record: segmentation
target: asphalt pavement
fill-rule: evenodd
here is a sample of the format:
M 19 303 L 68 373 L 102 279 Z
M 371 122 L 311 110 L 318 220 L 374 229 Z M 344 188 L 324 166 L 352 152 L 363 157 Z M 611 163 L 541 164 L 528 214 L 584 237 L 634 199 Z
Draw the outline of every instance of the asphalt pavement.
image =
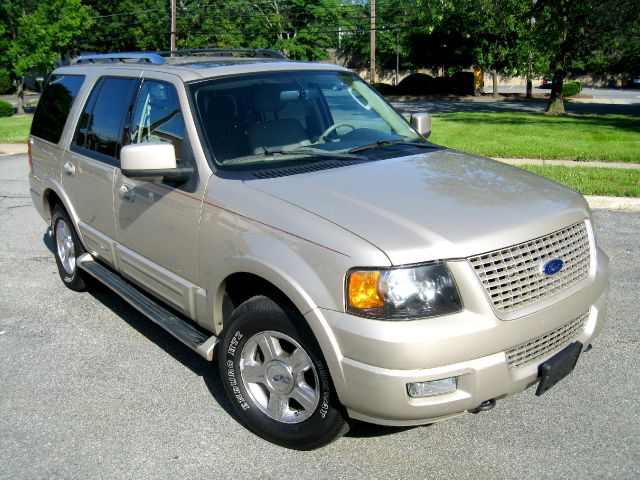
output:
M 527 99 L 515 97 L 504 97 L 497 100 L 486 96 L 478 97 L 438 98 L 396 97 L 390 96 L 385 99 L 397 110 L 401 113 L 407 115 L 418 112 L 426 112 L 434 114 L 447 113 L 464 113 L 469 112 L 484 113 L 511 112 L 544 113 L 547 107 L 547 100 L 542 98 L 534 99 Z M 564 104 L 566 113 L 588 115 L 588 114 L 601 115 L 613 114 L 618 115 L 631 115 L 640 116 L 640 101 L 632 101 L 621 103 L 596 102 L 591 99 L 567 100 Z
M 610 255 L 612 272 L 608 322 L 592 350 L 582 355 L 574 373 L 538 399 L 531 389 L 499 402 L 494 410 L 476 415 L 468 414 L 427 427 L 399 429 L 357 424 L 347 436 L 318 451 L 294 452 L 265 442 L 246 430 L 231 413 L 215 368 L 192 352 L 105 289 L 79 295 L 65 288 L 58 276 L 45 225 L 32 206 L 28 191 L 26 155 L 0 156 L 0 444 L 0 479 L 79 479 L 284 478 L 319 479 L 352 478 L 535 478 L 640 478 L 640 296 L 640 212 L 595 211 L 598 242 Z

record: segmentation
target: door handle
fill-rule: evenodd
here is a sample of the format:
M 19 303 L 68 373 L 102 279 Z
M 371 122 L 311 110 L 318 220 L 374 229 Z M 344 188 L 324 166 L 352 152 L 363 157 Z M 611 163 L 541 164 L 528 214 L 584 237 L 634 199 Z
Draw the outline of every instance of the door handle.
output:
M 125 200 L 132 201 L 135 199 L 135 193 L 134 189 L 129 186 L 130 185 L 122 184 L 119 189 L 119 197 Z
M 75 174 L 75 167 L 72 163 L 68 162 L 66 162 L 63 166 L 64 171 L 66 175 L 70 176 L 74 176 Z

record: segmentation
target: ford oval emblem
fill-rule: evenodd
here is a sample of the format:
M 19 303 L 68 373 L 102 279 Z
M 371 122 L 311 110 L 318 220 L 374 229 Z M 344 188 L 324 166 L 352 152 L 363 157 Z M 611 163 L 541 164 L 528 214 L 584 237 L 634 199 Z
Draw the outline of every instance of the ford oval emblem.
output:
M 541 270 L 542 273 L 547 276 L 551 276 L 556 274 L 562 270 L 564 266 L 564 260 L 557 258 L 548 261 L 542 265 Z

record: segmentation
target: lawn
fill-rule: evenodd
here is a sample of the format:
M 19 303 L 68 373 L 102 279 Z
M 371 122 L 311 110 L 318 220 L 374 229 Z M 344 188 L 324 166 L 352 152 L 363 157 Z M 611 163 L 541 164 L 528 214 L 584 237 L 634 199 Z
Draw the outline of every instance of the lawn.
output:
M 640 170 L 590 167 L 539 166 L 525 165 L 520 168 L 539 174 L 563 184 L 578 191 L 584 195 L 597 195 L 627 197 L 640 197 Z
M 499 113 L 465 113 L 433 114 L 431 142 L 489 157 L 555 159 L 565 159 L 585 161 L 596 160 L 640 163 L 640 117 L 617 115 L 570 115 L 558 117 L 541 114 L 503 112 Z
M 25 143 L 27 142 L 33 116 L 31 115 L 19 115 L 21 116 L 6 117 L 0 118 L 0 143 Z

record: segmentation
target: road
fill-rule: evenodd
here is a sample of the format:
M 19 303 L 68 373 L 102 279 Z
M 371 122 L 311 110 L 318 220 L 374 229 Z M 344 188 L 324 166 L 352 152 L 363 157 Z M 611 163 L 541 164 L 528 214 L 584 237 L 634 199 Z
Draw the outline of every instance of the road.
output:
M 481 113 L 503 112 L 507 111 L 516 112 L 542 113 L 546 111 L 547 105 L 547 100 L 541 99 L 528 100 L 524 99 L 507 99 L 495 100 L 490 97 L 463 97 L 459 99 L 449 99 L 433 98 L 414 100 L 400 99 L 389 96 L 388 100 L 391 105 L 403 114 L 408 114 L 417 112 L 444 113 L 476 112 Z M 591 114 L 604 115 L 611 114 L 640 116 L 640 102 L 610 103 L 596 102 L 589 99 L 582 101 L 565 101 L 564 105 L 566 113 L 573 114 Z
M 640 89 L 635 89 L 595 88 L 585 87 L 581 90 L 582 95 L 586 96 L 590 96 L 597 101 L 602 100 L 612 102 L 618 100 L 623 100 L 631 102 L 640 103 Z M 498 85 L 498 94 L 511 94 L 515 93 L 522 94 L 526 93 L 526 87 L 521 85 L 516 85 L 508 86 Z M 550 94 L 550 88 L 540 88 L 534 85 L 533 94 Z M 482 89 L 482 93 L 492 93 L 493 89 L 490 83 Z
M 82 295 L 66 289 L 59 279 L 44 224 L 31 205 L 26 179 L 27 161 L 24 155 L 0 157 L 0 434 L 0 479 L 89 478 L 175 479 L 180 478 L 453 478 L 640 478 L 640 327 L 638 286 L 640 282 L 640 213 L 595 212 L 599 242 L 612 258 L 612 291 L 609 319 L 593 350 L 582 356 L 574 373 L 539 399 L 530 390 L 499 402 L 494 410 L 477 415 L 470 414 L 427 427 L 399 429 L 357 425 L 348 436 L 318 451 L 296 452 L 269 444 L 247 431 L 230 412 L 214 365 L 206 362 L 145 319 L 107 290 Z

